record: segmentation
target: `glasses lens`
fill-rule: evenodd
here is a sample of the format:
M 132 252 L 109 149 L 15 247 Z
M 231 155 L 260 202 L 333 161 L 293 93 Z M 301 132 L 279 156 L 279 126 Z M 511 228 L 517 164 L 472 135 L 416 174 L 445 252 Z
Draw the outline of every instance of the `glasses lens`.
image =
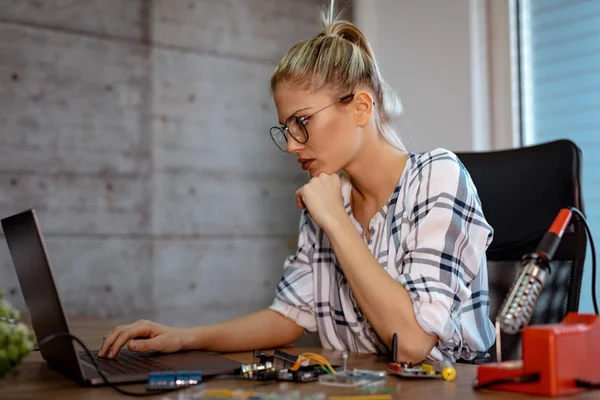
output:
M 290 134 L 297 142 L 302 143 L 306 143 L 308 139 L 308 134 L 307 136 L 306 128 L 298 117 L 291 117 L 288 121 L 287 127 Z
M 287 148 L 287 139 L 284 133 L 281 128 L 277 127 L 272 127 L 270 130 L 271 137 L 274 142 L 279 148 L 281 150 L 285 152 Z

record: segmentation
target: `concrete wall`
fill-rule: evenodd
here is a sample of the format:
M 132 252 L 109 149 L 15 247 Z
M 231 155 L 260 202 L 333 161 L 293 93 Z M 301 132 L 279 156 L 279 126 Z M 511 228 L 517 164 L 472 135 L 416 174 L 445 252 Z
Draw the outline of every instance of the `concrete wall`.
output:
M 317 33 L 320 0 L 153 0 L 117 0 L 53 1 L 13 0 L 0 3 L 0 213 L 2 217 L 33 207 L 38 211 L 57 281 L 69 314 L 92 315 L 123 319 L 152 318 L 169 324 L 189 325 L 219 321 L 260 309 L 271 302 L 284 257 L 295 250 L 299 212 L 295 207 L 294 192 L 305 180 L 293 158 L 277 150 L 268 135 L 268 128 L 278 120 L 268 87 L 270 75 L 280 57 L 293 43 Z M 25 308 L 4 239 L 0 241 L 0 288 L 19 308 Z

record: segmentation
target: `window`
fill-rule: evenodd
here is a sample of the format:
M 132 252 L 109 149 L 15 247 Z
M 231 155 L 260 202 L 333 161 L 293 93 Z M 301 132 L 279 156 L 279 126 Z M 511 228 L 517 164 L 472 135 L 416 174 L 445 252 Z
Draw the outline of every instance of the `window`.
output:
M 596 246 L 600 246 L 600 169 L 600 0 L 519 0 L 517 10 L 518 16 L 521 119 L 522 143 L 526 145 L 566 138 L 576 143 L 583 150 L 583 193 L 585 209 Z M 593 312 L 590 287 L 591 271 L 591 257 L 588 251 L 583 282 L 581 292 L 580 311 Z

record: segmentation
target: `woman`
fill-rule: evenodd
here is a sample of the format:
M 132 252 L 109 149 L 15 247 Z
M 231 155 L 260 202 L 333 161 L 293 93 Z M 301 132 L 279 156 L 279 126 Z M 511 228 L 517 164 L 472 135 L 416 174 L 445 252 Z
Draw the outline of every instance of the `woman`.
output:
M 485 353 L 494 341 L 495 335 L 488 313 L 489 302 L 485 252 L 492 239 L 492 229 L 484 218 L 476 190 L 467 172 L 453 153 L 440 148 L 424 154 L 407 153 L 390 124 L 400 111 L 400 103 L 382 79 L 367 40 L 356 27 L 346 21 L 333 21 L 333 7 L 322 16 L 323 30 L 311 39 L 298 43 L 288 51 L 272 75 L 271 86 L 281 126 L 270 129 L 272 138 L 281 149 L 296 156 L 302 168 L 310 173 L 311 180 L 296 192 L 297 203 L 302 209 L 297 253 L 286 260 L 274 302 L 268 309 L 224 323 L 187 329 L 172 328 L 146 320 L 118 327 L 106 336 L 99 355 L 113 358 L 128 341 L 129 350 L 170 352 L 189 349 L 229 352 L 278 347 L 295 342 L 306 330 L 319 333 L 323 347 L 365 352 L 385 352 L 390 349 L 393 333 L 398 334 L 398 359 L 414 363 L 427 359 L 472 359 Z

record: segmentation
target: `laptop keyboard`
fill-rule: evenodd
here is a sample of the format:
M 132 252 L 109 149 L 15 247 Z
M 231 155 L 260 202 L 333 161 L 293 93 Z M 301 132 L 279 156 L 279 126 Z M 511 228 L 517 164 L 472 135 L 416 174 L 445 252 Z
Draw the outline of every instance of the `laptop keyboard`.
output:
M 120 374 L 145 373 L 168 370 L 168 369 L 164 364 L 154 361 L 146 356 L 141 356 L 134 353 L 120 351 L 116 357 L 112 359 L 100 358 L 97 357 L 97 351 L 93 351 L 92 355 L 104 373 L 111 374 L 111 375 Z M 93 365 L 93 363 L 90 358 L 86 353 L 80 353 L 79 358 Z

